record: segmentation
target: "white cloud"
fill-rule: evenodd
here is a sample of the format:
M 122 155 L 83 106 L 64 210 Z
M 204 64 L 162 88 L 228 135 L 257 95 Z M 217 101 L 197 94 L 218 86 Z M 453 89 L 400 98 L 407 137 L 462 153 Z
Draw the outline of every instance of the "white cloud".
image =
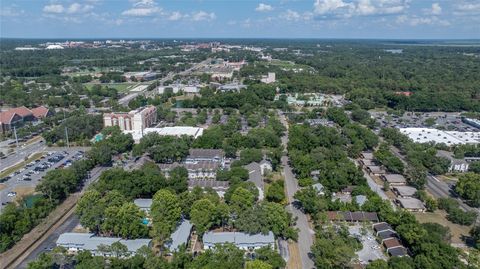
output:
M 204 11 L 199 11 L 191 14 L 191 17 L 193 21 L 210 21 L 215 19 L 216 17 L 215 13 L 211 12 L 212 13 L 208 13 Z
M 17 10 L 16 8 L 10 7 L 5 7 L 0 9 L 0 17 L 16 17 L 21 15 L 25 13 L 25 11 L 23 10 Z
M 431 13 L 435 15 L 440 15 L 442 13 L 442 9 L 439 3 L 433 3 L 431 9 Z
M 285 19 L 289 21 L 297 21 L 301 19 L 301 18 L 300 14 L 296 11 L 294 11 L 289 9 L 283 14 L 282 14 Z
M 78 3 L 73 3 L 67 8 L 66 9 L 66 13 L 71 14 L 85 13 L 90 11 L 94 8 L 93 7 L 92 5 L 82 5 Z
M 274 8 L 270 5 L 262 3 L 260 3 L 255 9 L 255 11 L 262 12 L 266 12 L 274 10 L 272 9 Z
M 461 3 L 455 6 L 455 9 L 454 14 L 463 16 L 464 15 L 475 15 L 480 14 L 480 2 L 476 1 L 462 1 Z
M 43 11 L 47 13 L 54 13 L 58 14 L 63 13 L 65 9 L 62 5 L 58 4 L 50 4 L 52 5 L 48 5 L 43 8 Z
M 66 7 L 60 4 L 54 4 L 46 5 L 43 9 L 44 13 L 59 14 L 65 13 L 68 14 L 77 14 L 86 13 L 92 10 L 93 10 L 94 6 L 86 4 L 87 5 L 80 4 L 75 2 Z
M 175 11 L 173 12 L 172 12 L 168 18 L 168 20 L 172 21 L 176 21 L 182 19 L 183 17 L 183 16 L 180 12 L 176 11 Z
M 438 17 L 434 16 L 429 16 L 423 17 L 413 16 L 401 15 L 397 17 L 396 22 L 398 24 L 408 25 L 412 26 L 427 25 L 450 26 L 451 25 L 449 21 L 440 19 Z
M 317 18 L 327 18 L 331 17 L 336 18 L 348 18 L 354 16 L 365 16 L 384 15 L 399 14 L 405 11 L 408 7 L 409 0 L 358 0 L 354 1 L 350 0 L 349 1 L 339 0 L 317 0 L 314 4 L 314 12 Z
M 162 8 L 158 7 L 156 2 L 153 0 L 134 0 L 136 1 L 131 1 L 129 2 L 133 2 L 133 7 L 129 9 L 122 12 L 122 15 L 126 16 L 137 17 L 146 17 L 155 15 L 161 13 L 162 9 Z
M 144 7 L 140 7 L 138 8 L 134 8 L 126 10 L 122 12 L 122 15 L 129 16 L 138 17 L 142 17 L 151 16 L 160 12 L 163 9 L 156 7 L 150 7 L 152 8 Z

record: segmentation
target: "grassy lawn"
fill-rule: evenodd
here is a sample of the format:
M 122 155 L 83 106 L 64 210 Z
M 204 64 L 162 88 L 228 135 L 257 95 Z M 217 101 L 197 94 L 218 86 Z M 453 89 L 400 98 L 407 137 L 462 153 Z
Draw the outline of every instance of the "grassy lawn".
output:
M 43 152 L 39 152 L 34 154 L 25 161 L 23 161 L 13 166 L 12 166 L 0 173 L 0 178 L 2 178 L 14 172 L 24 166 L 28 163 L 38 159 L 43 155 Z
M 96 83 L 85 83 L 84 86 L 87 87 L 88 90 L 92 89 L 93 86 L 96 85 L 106 86 L 117 89 L 118 92 L 122 93 L 131 90 L 132 86 L 136 85 L 137 83 Z
M 433 222 L 449 228 L 452 235 L 452 240 L 451 238 L 452 243 L 463 243 L 462 236 L 469 236 L 470 226 L 466 226 L 455 224 L 451 222 L 446 219 L 446 213 L 442 210 L 438 210 L 435 212 L 417 213 L 413 213 L 418 221 L 421 223 Z

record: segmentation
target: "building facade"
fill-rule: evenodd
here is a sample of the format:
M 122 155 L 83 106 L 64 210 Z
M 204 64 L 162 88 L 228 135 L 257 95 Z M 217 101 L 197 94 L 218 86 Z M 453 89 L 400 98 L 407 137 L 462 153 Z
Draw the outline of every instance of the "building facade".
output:
M 126 112 L 104 114 L 104 127 L 115 126 L 119 126 L 120 130 L 125 131 L 140 131 L 153 125 L 157 120 L 157 110 L 155 106 L 147 106 L 125 113 Z

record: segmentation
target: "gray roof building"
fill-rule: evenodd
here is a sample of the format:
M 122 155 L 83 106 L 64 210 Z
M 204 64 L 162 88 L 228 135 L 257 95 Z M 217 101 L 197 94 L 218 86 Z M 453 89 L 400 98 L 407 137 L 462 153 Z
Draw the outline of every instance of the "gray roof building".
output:
M 213 248 L 215 244 L 219 244 L 232 243 L 237 247 L 244 250 L 251 250 L 256 249 L 267 246 L 273 248 L 275 243 L 275 239 L 273 234 L 270 230 L 267 235 L 261 234 L 255 234 L 251 235 L 246 233 L 240 232 L 217 232 L 219 233 L 209 232 L 204 234 L 203 239 L 204 249 L 208 249 Z
M 356 197 L 355 195 L 355 199 L 356 203 L 360 206 L 363 206 L 364 203 L 368 201 L 368 198 L 364 195 L 357 195 Z
M 134 202 L 135 206 L 136 205 L 142 210 L 146 212 L 150 212 L 151 207 L 152 203 L 152 199 L 135 199 Z
M 142 246 L 150 247 L 152 240 L 150 239 L 141 239 L 129 240 L 120 238 L 110 237 L 104 237 L 96 236 L 92 233 L 64 233 L 59 236 L 56 242 L 56 246 L 61 246 L 65 248 L 69 251 L 75 251 L 86 250 L 90 251 L 94 255 L 106 255 L 110 257 L 111 253 L 103 253 L 97 250 L 100 245 L 111 246 L 114 242 L 119 242 L 127 247 L 128 251 L 130 255 L 134 255 Z
M 412 197 L 417 191 L 417 189 L 413 187 L 409 186 L 394 186 L 392 189 L 399 197 L 404 198 Z
M 190 238 L 190 234 L 193 226 L 190 222 L 189 220 L 183 220 L 179 226 L 177 228 L 172 234 L 169 241 L 165 244 L 168 249 L 172 252 L 178 251 L 180 246 L 184 244 L 187 245 Z
M 386 174 L 381 176 L 383 180 L 387 182 L 391 185 L 404 185 L 406 184 L 406 180 L 403 175 L 399 174 Z
M 416 212 L 421 212 L 425 211 L 425 207 L 423 203 L 423 202 L 418 199 L 414 198 L 396 198 L 397 202 L 399 203 L 401 207 L 409 211 Z
M 186 159 L 187 164 L 188 163 L 193 163 L 201 161 L 223 162 L 224 160 L 224 151 L 220 149 L 189 149 L 189 154 Z
M 317 184 L 313 184 L 312 186 L 317 192 L 317 194 L 322 195 L 324 195 L 324 186 L 320 183 L 315 183 Z
M 249 179 L 247 180 L 253 182 L 259 191 L 259 200 L 263 200 L 264 194 L 263 195 L 264 189 L 264 184 L 262 174 L 262 170 L 260 164 L 256 162 L 253 162 L 249 164 L 244 166 L 243 167 L 248 170 L 249 174 Z

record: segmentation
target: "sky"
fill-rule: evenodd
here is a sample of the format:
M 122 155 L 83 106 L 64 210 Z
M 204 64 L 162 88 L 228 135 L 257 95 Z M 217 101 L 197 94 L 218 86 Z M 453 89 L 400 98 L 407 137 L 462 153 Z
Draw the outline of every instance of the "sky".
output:
M 413 39 L 480 39 L 480 0 L 283 0 L 274 1 L 236 0 L 15 0 L 0 0 L 0 37 L 27 38 L 318 38 Z

